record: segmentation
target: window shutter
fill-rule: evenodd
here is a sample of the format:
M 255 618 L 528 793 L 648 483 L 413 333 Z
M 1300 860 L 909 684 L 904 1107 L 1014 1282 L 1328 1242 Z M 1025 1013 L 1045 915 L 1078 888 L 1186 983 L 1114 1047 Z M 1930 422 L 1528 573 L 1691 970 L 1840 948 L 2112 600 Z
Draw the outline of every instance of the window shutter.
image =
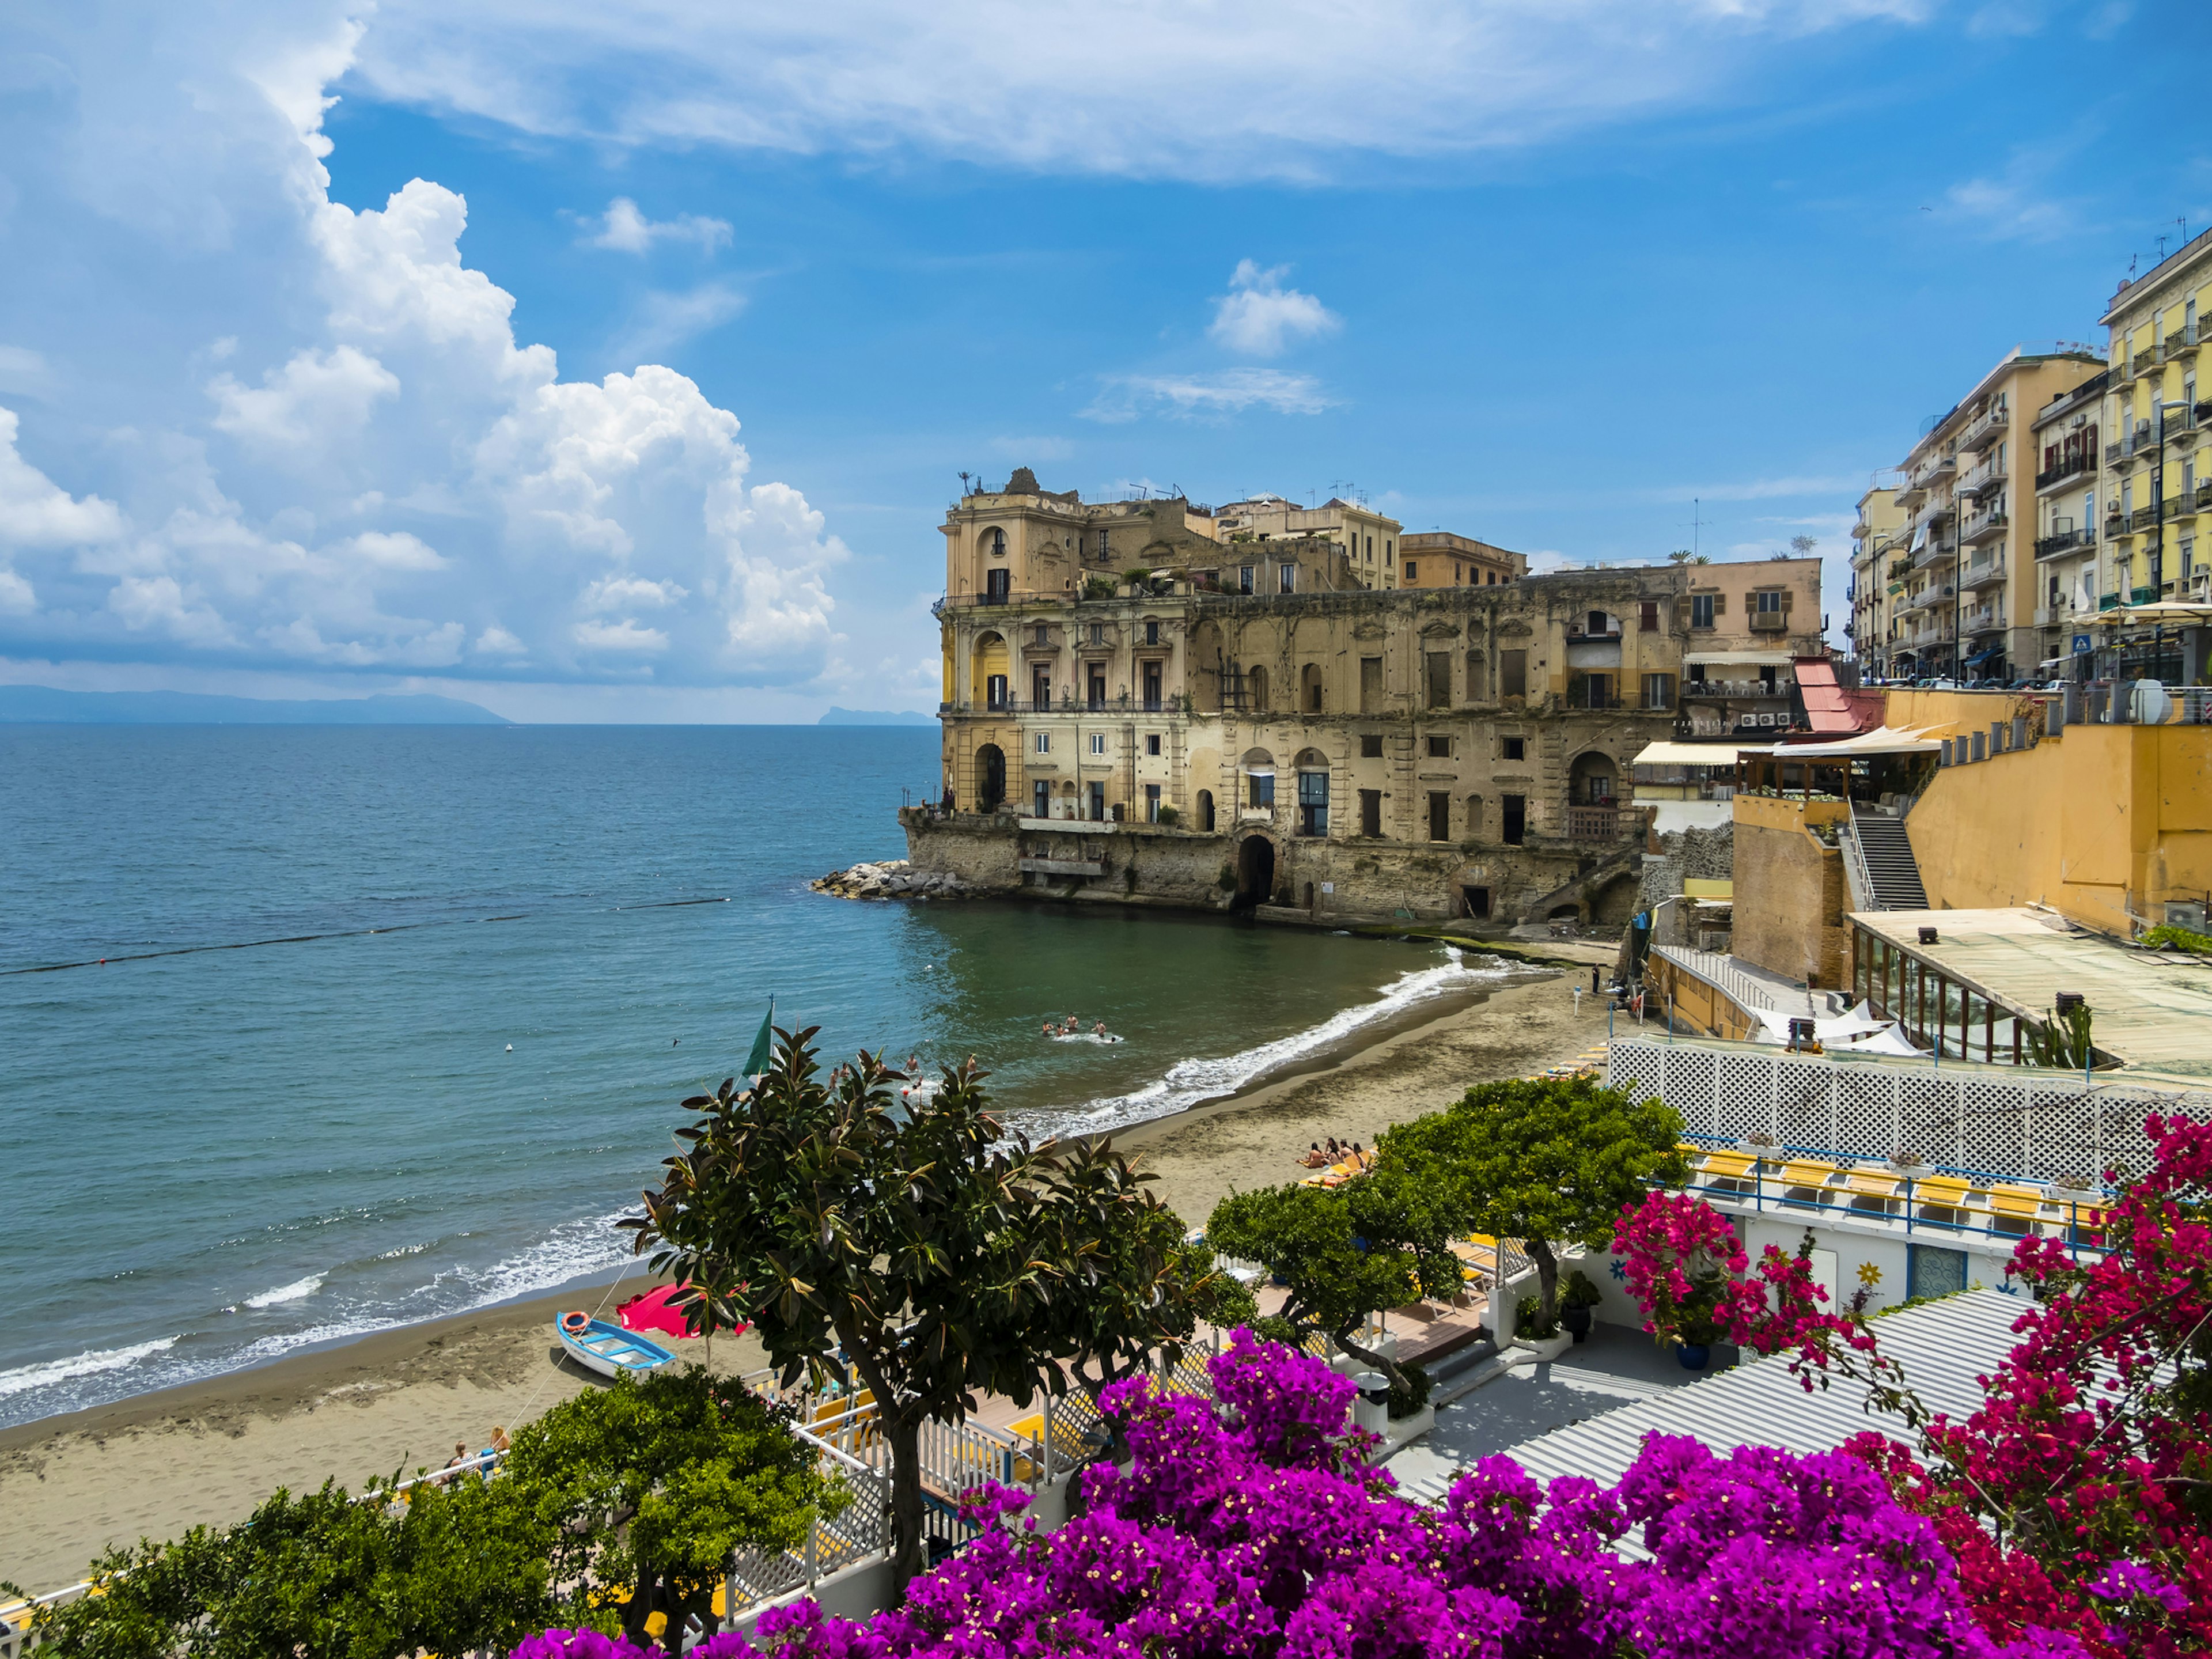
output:
M 1792 592 L 1786 587 L 1781 591 L 1780 609 L 1786 613 L 1791 609 Z
M 1713 597 L 1713 611 L 1716 617 L 1726 612 L 1726 592 L 1717 592 Z
M 1675 624 L 1677 630 L 1686 630 L 1691 625 L 1690 620 L 1692 612 L 1691 601 L 1687 596 L 1678 597 L 1675 602 L 1676 620 Z

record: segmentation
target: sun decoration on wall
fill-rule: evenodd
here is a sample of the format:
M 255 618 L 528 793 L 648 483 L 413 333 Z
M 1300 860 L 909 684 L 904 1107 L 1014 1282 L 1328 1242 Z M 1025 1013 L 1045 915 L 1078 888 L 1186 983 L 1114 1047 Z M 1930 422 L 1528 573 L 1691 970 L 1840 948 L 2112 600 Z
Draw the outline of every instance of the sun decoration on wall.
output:
M 1881 1267 L 1873 1262 L 1863 1262 L 1856 1268 L 1856 1276 L 1861 1285 L 1869 1288 L 1878 1286 L 1882 1278 Z

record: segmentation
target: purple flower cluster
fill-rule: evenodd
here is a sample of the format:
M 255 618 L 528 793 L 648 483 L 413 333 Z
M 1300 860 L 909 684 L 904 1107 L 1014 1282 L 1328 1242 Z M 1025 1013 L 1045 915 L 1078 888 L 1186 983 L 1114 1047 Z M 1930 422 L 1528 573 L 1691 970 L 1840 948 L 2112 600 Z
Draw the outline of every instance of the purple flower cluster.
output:
M 659 1649 L 641 1650 L 622 1637 L 606 1635 L 585 1626 L 571 1630 L 551 1628 L 527 1638 L 514 1649 L 510 1659 L 665 1659 Z M 685 1659 L 757 1659 L 757 1651 L 741 1632 L 726 1630 L 690 1649 Z
M 1050 1534 L 998 1526 L 911 1588 L 905 1605 L 859 1626 L 804 1602 L 763 1617 L 759 1632 L 786 1659 L 1003 1659 L 1144 1654 L 1160 1659 L 1567 1659 L 1630 1653 L 1658 1659 L 1753 1659 L 1770 1655 L 1961 1659 L 2080 1659 L 2080 1643 L 2039 1631 L 2009 1648 L 1990 1643 L 1966 1608 L 1950 1558 L 1927 1521 L 1900 1510 L 1875 1472 L 1843 1453 L 1802 1457 L 1758 1448 L 1719 1459 L 1692 1440 L 1655 1437 L 1618 1486 L 1560 1479 L 1547 1492 L 1507 1457 L 1486 1458 L 1456 1485 L 1441 1514 L 1397 1498 L 1389 1476 L 1364 1462 L 1364 1437 L 1342 1432 L 1352 1386 L 1317 1362 L 1240 1334 L 1212 1368 L 1219 1403 L 1158 1394 L 1141 1378 L 1108 1392 L 1134 1454 L 1128 1474 L 1097 1467 L 1085 1475 L 1085 1512 Z M 1644 1546 L 1636 1560 L 1614 1552 L 1624 1539 Z M 986 1510 L 1003 1511 L 1009 1495 L 991 1492 Z

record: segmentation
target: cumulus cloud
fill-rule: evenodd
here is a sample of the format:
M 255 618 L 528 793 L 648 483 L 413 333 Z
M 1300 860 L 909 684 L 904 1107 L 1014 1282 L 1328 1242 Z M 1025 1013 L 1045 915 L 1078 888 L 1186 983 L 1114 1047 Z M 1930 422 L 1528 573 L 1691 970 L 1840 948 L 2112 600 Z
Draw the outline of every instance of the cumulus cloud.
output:
M 1209 336 L 1231 350 L 1248 356 L 1276 356 L 1293 343 L 1333 333 L 1341 326 L 1341 320 L 1313 295 L 1280 285 L 1288 267 L 1261 270 L 1249 258 L 1240 261 L 1231 278 L 1231 292 L 1218 298 Z
M 1126 422 L 1152 410 L 1184 418 L 1225 416 L 1256 408 L 1283 414 L 1313 415 L 1330 407 L 1333 403 L 1313 376 L 1262 368 L 1235 368 L 1212 374 L 1129 374 L 1105 376 L 1099 397 L 1082 414 L 1088 418 L 1108 422 Z
M 1819 36 L 1854 27 L 1919 21 L 1933 0 L 1577 0 L 1561 7 L 1510 0 L 1236 0 L 1182 8 L 1109 0 L 1055 9 L 1048 31 L 1012 0 L 963 0 L 937 7 L 869 0 L 831 7 L 697 7 L 575 0 L 382 0 L 361 56 L 361 72 L 381 94 L 539 132 L 629 144 L 712 143 L 796 152 L 911 150 L 1036 170 L 1221 179 L 1322 174 L 1348 151 L 1424 156 L 1522 145 L 1726 94 L 1778 47 L 1815 52 Z
M 642 213 L 631 198 L 615 197 L 603 216 L 586 222 L 593 233 L 586 238 L 586 246 L 638 254 L 647 253 L 657 242 L 694 242 L 708 255 L 732 240 L 732 226 L 726 220 L 686 214 L 669 221 L 653 221 Z
M 49 29 L 61 91 L 27 131 L 53 190 L 24 206 L 26 234 L 115 286 L 99 303 L 21 319 L 68 362 L 103 350 L 102 312 L 124 306 L 154 325 L 188 313 L 193 334 L 168 341 L 169 384 L 141 350 L 112 378 L 129 389 L 128 422 L 101 425 L 84 409 L 31 431 L 0 409 L 0 650 L 42 656 L 136 654 L 226 666 L 298 666 L 684 684 L 801 684 L 821 674 L 835 642 L 826 577 L 845 550 L 796 489 L 753 481 L 738 420 L 681 373 L 648 360 L 594 382 L 562 380 L 552 349 L 516 338 L 513 296 L 463 258 L 469 206 L 458 192 L 420 177 L 360 211 L 330 198 L 321 119 L 363 33 L 326 0 L 212 31 L 162 17 L 121 54 L 97 18 L 57 11 Z M 734 314 L 740 297 L 716 288 L 647 309 L 638 340 L 670 342 Z M 632 205 L 599 223 L 601 237 L 722 243 L 719 221 L 650 222 Z M 182 307 L 167 293 L 182 249 L 206 289 Z M 0 372 L 44 374 L 45 362 L 0 356 Z M 94 396 L 100 377 L 71 374 L 71 395 Z M 109 249 L 135 236 L 140 258 L 70 250 Z M 41 445 L 36 467 L 18 450 L 18 434 Z

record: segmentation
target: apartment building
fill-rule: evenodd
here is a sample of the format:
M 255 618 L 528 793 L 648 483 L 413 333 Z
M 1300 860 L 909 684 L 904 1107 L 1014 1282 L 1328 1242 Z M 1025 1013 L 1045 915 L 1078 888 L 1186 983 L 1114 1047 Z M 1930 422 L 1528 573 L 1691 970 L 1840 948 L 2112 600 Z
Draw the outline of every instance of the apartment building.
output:
M 1902 568 L 1905 512 L 1897 504 L 1896 493 L 1902 478 L 1885 474 L 1858 499 L 1851 535 L 1850 574 L 1847 593 L 1851 615 L 1844 629 L 1863 673 L 1873 678 L 1887 676 L 1891 642 L 1893 598 L 1903 594 Z M 1892 575 L 1892 565 L 1900 565 L 1899 574 Z
M 2049 401 L 2033 417 L 2033 448 L 2039 459 L 2035 479 L 2037 530 L 2034 548 L 2039 665 L 2054 670 L 2065 669 L 2094 642 L 2089 621 L 2099 607 L 2098 505 L 2101 484 L 2101 419 L 2110 378 L 2101 372 Z
M 1783 557 L 1757 562 L 1681 565 L 1685 590 L 1678 605 L 1684 640 L 1679 730 L 1682 736 L 1716 739 L 1785 730 L 1792 724 L 1793 663 L 1800 657 L 1824 656 L 1820 559 Z
M 1472 538 L 1443 531 L 1406 533 L 1398 538 L 1401 560 L 1397 585 L 1409 588 L 1445 587 L 1466 585 L 1492 586 L 1520 580 L 1527 572 L 1527 556 Z
M 1638 898 L 1643 820 L 1632 808 L 1629 763 L 1651 741 L 1674 736 L 1684 705 L 1685 649 L 1696 636 L 1716 660 L 1788 639 L 1765 617 L 1818 634 L 1818 561 L 1699 571 L 1711 605 L 1698 606 L 1682 567 L 1598 570 L 1383 592 L 1364 580 L 1366 525 L 1348 520 L 1344 534 L 1279 515 L 1261 536 L 1247 502 L 1207 514 L 1180 500 L 1095 504 L 1042 489 L 1024 472 L 1004 491 L 966 495 L 945 516 L 946 593 L 935 608 L 941 624 L 945 802 L 904 816 L 912 860 L 979 885 L 1055 898 L 1220 907 L 1288 904 L 1320 915 L 1625 919 Z M 1708 697 L 1717 711 L 1740 696 L 1767 709 L 1787 706 L 1786 669 L 1781 659 Z M 1397 526 L 1376 524 L 1378 556 Z
M 2040 592 L 2033 552 L 2038 518 L 2025 509 L 2034 473 L 2033 414 L 2103 370 L 2103 362 L 2090 352 L 2068 348 L 2032 354 L 2015 348 L 1944 415 L 1937 418 L 1905 459 L 1893 501 L 1907 516 L 1903 575 L 1905 592 L 1892 597 L 1891 672 L 1898 677 L 2011 678 L 2037 673 L 2045 653 L 2035 613 Z
M 1399 522 L 1356 502 L 1334 497 L 1316 507 L 1303 507 L 1279 495 L 1265 493 L 1214 509 L 1213 520 L 1221 539 L 1242 543 L 1303 539 L 1323 541 L 1339 546 L 1359 586 L 1392 590 L 1399 586 L 1397 562 L 1401 529 Z
M 2200 379 L 2200 334 L 2212 325 L 2212 232 L 2196 238 L 2138 278 L 2123 283 L 2101 320 L 2110 331 L 2102 459 L 2106 475 L 2100 530 L 2099 608 L 2106 610 L 2154 602 L 2212 601 L 2212 449 L 2203 443 L 2212 420 L 2212 403 Z M 2142 628 L 2124 627 L 2099 639 L 2102 673 L 2173 680 L 2203 678 L 2205 629 L 2180 629 L 2157 617 Z

